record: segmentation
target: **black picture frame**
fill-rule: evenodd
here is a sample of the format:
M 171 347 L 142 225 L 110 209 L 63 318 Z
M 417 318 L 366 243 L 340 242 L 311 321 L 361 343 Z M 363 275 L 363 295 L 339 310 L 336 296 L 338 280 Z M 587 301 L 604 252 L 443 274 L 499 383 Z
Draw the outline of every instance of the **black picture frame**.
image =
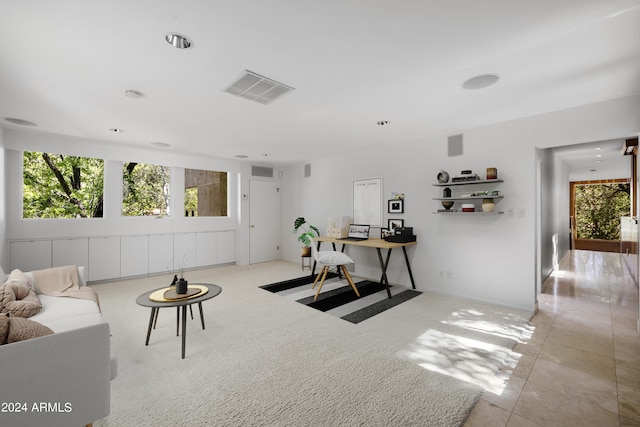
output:
M 398 228 L 403 228 L 404 226 L 404 219 L 388 219 L 388 230 L 395 234 L 395 229 Z
M 388 213 L 404 213 L 404 200 L 400 199 L 390 199 L 392 200 L 388 200 Z

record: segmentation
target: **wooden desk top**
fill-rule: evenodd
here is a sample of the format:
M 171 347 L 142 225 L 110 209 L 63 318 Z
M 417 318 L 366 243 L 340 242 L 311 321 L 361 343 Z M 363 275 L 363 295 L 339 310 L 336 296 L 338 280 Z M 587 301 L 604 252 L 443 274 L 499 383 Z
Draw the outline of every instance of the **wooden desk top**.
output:
M 360 241 L 348 240 L 341 239 L 329 237 L 317 237 L 313 239 L 320 242 L 336 243 L 357 246 L 385 249 L 399 248 L 400 247 L 415 245 L 417 243 L 416 241 L 410 242 L 390 242 L 383 239 L 369 239 Z

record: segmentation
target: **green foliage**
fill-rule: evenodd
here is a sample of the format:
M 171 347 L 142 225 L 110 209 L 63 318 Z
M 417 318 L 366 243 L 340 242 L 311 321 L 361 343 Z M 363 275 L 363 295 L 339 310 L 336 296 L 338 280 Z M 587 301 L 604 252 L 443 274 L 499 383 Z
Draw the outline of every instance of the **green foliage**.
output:
M 103 205 L 104 160 L 100 159 L 25 151 L 23 155 L 23 218 L 69 218 L 102 217 Z
M 585 239 L 620 240 L 620 216 L 630 216 L 630 183 L 613 183 L 611 184 L 596 184 L 576 185 L 575 191 L 576 223 L 577 238 Z
M 304 217 L 298 217 L 294 222 L 294 228 L 293 233 L 301 231 L 298 237 L 298 241 L 300 241 L 305 247 L 309 247 L 311 244 L 311 239 L 314 237 L 319 236 L 320 233 L 317 227 L 307 223 Z
M 198 190 L 196 186 L 191 188 L 185 188 L 184 196 L 185 200 L 185 216 L 190 216 L 192 211 L 195 214 L 192 216 L 198 216 Z
M 130 162 L 123 164 L 123 204 L 122 211 L 123 215 L 128 216 L 168 215 L 170 179 L 170 167 Z

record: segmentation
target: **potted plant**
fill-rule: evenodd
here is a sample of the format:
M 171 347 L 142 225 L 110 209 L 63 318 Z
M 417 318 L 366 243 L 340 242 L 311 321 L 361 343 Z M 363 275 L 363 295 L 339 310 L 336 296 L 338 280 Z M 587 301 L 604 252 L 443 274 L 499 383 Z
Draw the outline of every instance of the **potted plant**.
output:
M 307 222 L 304 217 L 297 217 L 294 222 L 294 228 L 293 233 L 299 233 L 298 237 L 298 241 L 303 244 L 301 256 L 306 257 L 310 256 L 310 251 L 311 239 L 320 235 L 319 229 L 315 226 L 308 223 Z

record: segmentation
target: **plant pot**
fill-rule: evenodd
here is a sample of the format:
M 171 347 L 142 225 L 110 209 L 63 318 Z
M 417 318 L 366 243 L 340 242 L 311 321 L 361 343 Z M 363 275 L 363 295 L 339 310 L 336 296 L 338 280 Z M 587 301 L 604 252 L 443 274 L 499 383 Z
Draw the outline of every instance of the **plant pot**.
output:
M 176 286 L 176 293 L 179 294 L 185 294 L 187 293 L 188 283 L 184 278 L 181 278 L 177 281 Z
M 302 247 L 301 250 L 301 257 L 310 257 L 311 255 L 311 248 L 309 247 Z

